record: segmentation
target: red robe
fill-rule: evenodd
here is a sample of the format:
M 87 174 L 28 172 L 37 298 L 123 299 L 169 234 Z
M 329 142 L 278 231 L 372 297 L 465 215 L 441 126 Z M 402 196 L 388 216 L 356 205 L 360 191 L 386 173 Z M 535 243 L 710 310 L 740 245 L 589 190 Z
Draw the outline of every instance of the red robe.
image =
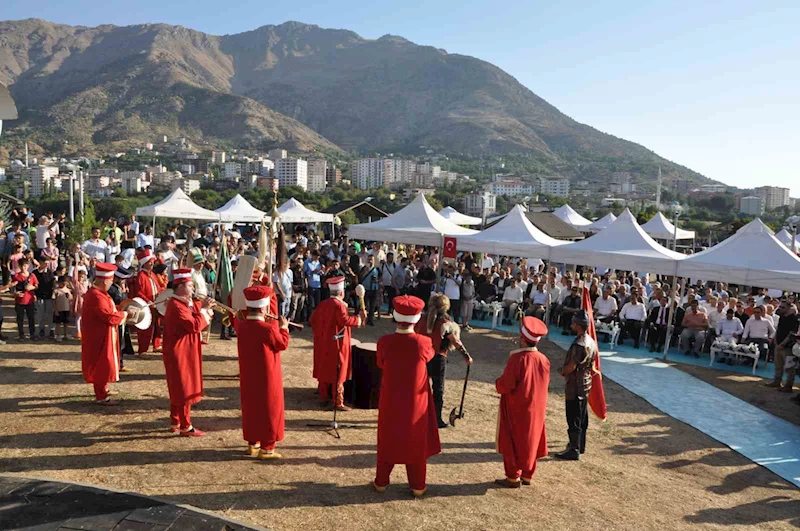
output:
M 313 330 L 314 365 L 313 370 L 313 377 L 322 383 L 343 383 L 351 378 L 351 327 L 359 326 L 360 320 L 358 316 L 349 316 L 346 304 L 341 300 L 331 297 L 321 302 L 312 313 L 310 324 Z M 343 331 L 343 337 L 337 340 L 333 337 Z M 337 366 L 341 365 L 337 382 Z
M 284 440 L 284 395 L 280 352 L 288 348 L 289 334 L 287 329 L 280 328 L 277 321 L 271 319 L 265 320 L 249 316 L 245 319 L 236 320 L 240 374 L 240 384 L 243 438 L 249 442 L 269 443 Z
M 126 313 L 122 311 L 117 311 L 112 299 L 108 293 L 92 286 L 84 296 L 81 350 L 82 371 L 84 379 L 87 383 L 102 384 L 119 381 L 119 366 L 117 353 L 119 348 L 118 325 L 125 321 Z
M 200 302 L 189 303 L 177 297 L 168 300 L 164 320 L 163 359 L 165 367 L 171 406 L 190 405 L 199 402 L 203 396 L 202 360 L 200 332 L 208 326 L 210 319 L 206 313 L 200 311 Z
M 379 402 L 377 445 L 377 459 L 379 463 L 402 464 L 418 464 L 441 452 L 436 413 L 426 365 L 435 356 L 430 338 L 419 334 L 395 334 L 383 336 L 377 343 L 377 365 L 383 369 Z
M 523 348 L 512 352 L 502 376 L 496 380 L 496 389 L 501 395 L 498 417 L 497 451 L 504 455 L 513 455 L 517 466 L 522 470 L 533 470 L 537 459 L 548 455 L 545 424 L 546 407 L 550 377 L 550 362 L 542 353 L 533 348 Z
M 130 294 L 131 298 L 139 297 L 148 302 L 154 302 L 155 298 L 159 291 L 159 282 L 154 273 L 142 269 L 137 275 L 135 284 L 135 288 Z

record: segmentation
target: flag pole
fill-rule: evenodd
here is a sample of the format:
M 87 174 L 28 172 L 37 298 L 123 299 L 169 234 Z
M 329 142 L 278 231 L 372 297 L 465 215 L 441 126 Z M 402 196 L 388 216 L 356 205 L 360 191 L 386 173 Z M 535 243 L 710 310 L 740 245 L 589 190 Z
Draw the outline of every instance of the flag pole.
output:
M 225 238 L 225 235 L 221 228 L 221 224 L 218 224 L 218 229 L 221 233 L 220 244 L 220 252 L 218 258 L 214 281 L 212 284 L 211 297 L 216 300 L 216 291 L 218 283 L 219 276 L 221 264 L 222 252 L 222 246 L 227 245 Z M 207 329 L 206 338 L 206 342 L 209 342 L 211 333 L 211 322 Z

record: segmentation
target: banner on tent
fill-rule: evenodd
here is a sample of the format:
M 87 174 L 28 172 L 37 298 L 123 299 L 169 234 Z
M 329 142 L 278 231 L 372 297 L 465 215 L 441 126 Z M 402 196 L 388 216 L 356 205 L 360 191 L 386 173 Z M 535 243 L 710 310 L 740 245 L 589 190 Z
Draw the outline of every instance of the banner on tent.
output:
M 457 258 L 457 239 L 454 237 L 444 237 L 443 254 L 444 258 L 450 258 L 454 259 Z

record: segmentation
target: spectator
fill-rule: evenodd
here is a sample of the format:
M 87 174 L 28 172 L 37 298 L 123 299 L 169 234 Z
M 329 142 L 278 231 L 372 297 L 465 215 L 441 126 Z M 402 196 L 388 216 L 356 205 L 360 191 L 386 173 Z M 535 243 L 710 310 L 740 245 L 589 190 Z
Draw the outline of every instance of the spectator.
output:
M 399 268 L 400 266 L 394 262 L 394 252 L 390 252 L 386 254 L 386 260 L 380 264 L 380 269 L 381 285 L 386 295 L 387 305 L 387 316 L 393 316 L 393 299 L 398 294 L 397 289 L 395 286 L 395 270 Z
M 432 291 L 436 282 L 436 272 L 420 258 L 418 261 L 417 284 L 417 296 L 425 302 L 426 308 Z
M 508 281 L 508 285 L 505 289 L 503 295 L 502 305 L 504 309 L 504 324 L 510 325 L 516 316 L 516 311 L 523 300 L 523 292 L 516 284 L 516 279 L 511 277 Z
M 38 340 L 35 333 L 35 313 L 36 309 L 35 304 L 36 298 L 35 291 L 38 286 L 38 281 L 36 277 L 29 272 L 30 263 L 25 257 L 18 261 L 19 272 L 12 276 L 12 282 L 15 288 L 15 307 L 19 337 L 19 341 L 25 341 L 24 326 L 24 321 L 27 316 L 30 337 L 34 341 Z
M 374 315 L 377 309 L 376 304 L 378 293 L 380 286 L 378 270 L 375 266 L 375 255 L 368 255 L 367 260 L 367 264 L 362 269 L 359 275 L 359 280 L 365 289 L 365 301 L 367 313 L 367 325 L 374 326 Z
M 682 322 L 681 343 L 687 346 L 686 355 L 691 355 L 697 358 L 704 344 L 705 337 L 708 326 L 708 318 L 706 314 L 699 311 L 699 302 L 694 298 L 690 303 L 689 310 L 685 312 Z
M 775 338 L 776 331 L 772 320 L 764 317 L 764 310 L 763 306 L 758 306 L 753 308 L 753 313 L 751 317 L 744 326 L 742 337 L 743 344 L 749 340 L 750 344 L 757 344 L 760 354 L 766 357 L 769 347 L 769 342 Z
M 662 295 L 658 302 L 658 306 L 651 308 L 648 317 L 648 326 L 649 330 L 648 337 L 650 345 L 650 352 L 661 351 L 666 339 L 667 324 L 669 319 L 669 299 Z
M 108 245 L 105 240 L 101 239 L 100 236 L 101 231 L 99 227 L 93 227 L 91 230 L 92 236 L 81 245 L 81 250 L 90 257 L 100 262 L 104 262 L 106 258 L 106 253 Z
M 476 294 L 475 284 L 472 275 L 468 270 L 463 275 L 463 279 L 461 287 L 461 305 L 462 329 L 468 331 L 472 329 L 469 323 L 472 317 L 474 305 L 474 301 Z
M 533 292 L 530 297 L 531 304 L 528 310 L 527 315 L 533 316 L 539 319 L 544 319 L 545 314 L 551 302 L 550 293 L 545 288 L 545 284 L 543 281 L 539 281 L 537 285 L 536 291 Z
M 275 291 L 278 298 L 280 315 L 288 318 L 290 310 L 292 299 L 293 273 L 290 269 L 288 261 L 284 261 L 281 267 L 274 272 Z
M 725 309 L 725 318 L 718 322 L 715 330 L 717 337 L 727 342 L 738 342 L 744 330 L 744 328 L 739 319 L 735 317 L 734 312 L 731 308 Z
M 594 305 L 594 308 L 596 312 L 596 319 L 604 323 L 611 323 L 615 318 L 619 307 L 617 299 L 611 296 L 611 287 L 607 285 L 603 288 L 601 297 L 597 299 Z
M 298 321 L 303 320 L 304 316 L 305 305 L 307 289 L 307 281 L 304 272 L 302 257 L 296 257 L 293 262 L 291 267 L 292 277 L 292 290 L 290 310 L 290 321 Z
M 70 312 L 72 296 L 72 292 L 67 285 L 67 277 L 62 275 L 58 279 L 58 285 L 54 292 L 54 297 L 55 301 L 54 308 L 57 324 L 61 325 L 61 334 L 56 333 L 56 341 L 65 341 L 68 339 L 67 332 L 67 327 L 70 321 Z
M 626 332 L 634 340 L 634 348 L 638 349 L 640 345 L 641 332 L 645 321 L 647 317 L 646 308 L 644 304 L 640 302 L 637 294 L 632 294 L 627 302 L 622 308 L 619 314 L 623 327 Z M 623 342 L 620 339 L 620 344 Z
M 39 250 L 46 248 L 48 238 L 55 238 L 56 233 L 53 229 L 58 227 L 59 221 L 63 220 L 63 214 L 59 219 L 52 220 L 46 216 L 40 216 L 38 225 L 36 227 L 36 245 Z
M 750 316 L 748 313 L 746 313 L 744 304 L 740 301 L 736 300 L 735 303 L 735 314 L 737 318 L 739 318 L 743 325 L 746 325 L 746 322 L 749 320 Z
M 407 257 L 403 257 L 394 269 L 392 279 L 395 295 L 406 295 L 408 283 L 409 282 L 408 275 L 408 265 L 409 261 Z
M 798 332 L 798 326 L 800 326 L 800 318 L 795 304 L 790 304 L 785 301 L 781 301 L 779 308 L 780 318 L 775 337 L 777 346 L 775 350 L 774 359 L 775 368 L 773 380 L 766 385 L 769 387 L 781 388 L 786 361 L 790 355 L 795 342 L 792 335 Z M 790 392 L 792 388 L 793 381 L 792 380 L 787 387 Z
M 129 227 L 135 237 L 136 236 L 138 235 L 140 231 L 140 225 L 138 221 L 136 220 L 136 216 L 132 214 L 132 215 L 129 216 Z
M 303 271 L 307 279 L 308 291 L 307 300 L 309 317 L 321 300 L 321 276 L 324 270 L 319 260 L 319 251 L 313 250 L 310 257 L 304 262 Z
M 463 284 L 463 278 L 455 269 L 451 264 L 445 266 L 443 282 L 443 292 L 450 300 L 450 309 L 453 321 L 458 325 L 461 314 L 461 288 Z
M 148 225 L 144 228 L 144 232 L 139 234 L 136 238 L 136 248 L 143 248 L 148 246 L 152 249 L 154 249 L 155 245 L 152 226 Z
M 55 329 L 53 323 L 53 300 L 56 281 L 55 272 L 55 268 L 50 269 L 49 265 L 36 269 L 33 273 L 36 277 L 38 285 L 35 293 L 36 297 L 36 311 L 38 318 L 39 337 L 45 340 L 48 336 L 52 339 L 55 339 Z M 47 241 L 51 245 L 52 239 L 47 237 Z

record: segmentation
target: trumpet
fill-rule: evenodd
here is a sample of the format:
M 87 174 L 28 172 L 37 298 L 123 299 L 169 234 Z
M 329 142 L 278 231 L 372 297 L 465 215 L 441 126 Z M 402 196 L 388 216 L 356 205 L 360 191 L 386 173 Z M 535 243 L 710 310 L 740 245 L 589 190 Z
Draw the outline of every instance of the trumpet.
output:
M 223 314 L 222 323 L 225 326 L 230 326 L 230 316 L 233 315 L 241 319 L 246 318 L 246 310 L 237 310 L 229 306 L 223 304 L 213 299 L 216 305 L 211 309 Z M 289 321 L 288 324 L 290 328 L 297 330 L 303 330 L 305 325 Z M 265 315 L 267 319 L 279 320 L 279 317 L 267 312 Z M 195 295 L 194 300 L 201 300 L 210 299 L 210 297 L 196 296 Z

